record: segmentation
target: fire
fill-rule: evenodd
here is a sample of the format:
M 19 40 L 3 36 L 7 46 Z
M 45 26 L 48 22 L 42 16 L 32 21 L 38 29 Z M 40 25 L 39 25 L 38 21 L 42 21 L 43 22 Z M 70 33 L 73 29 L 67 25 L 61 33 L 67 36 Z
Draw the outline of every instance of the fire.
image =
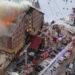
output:
M 6 21 L 6 24 L 9 25 L 10 25 L 10 21 Z
M 2 22 L 6 24 L 6 26 L 10 26 L 10 22 L 11 24 L 10 20 L 1 19 L 1 23 Z
M 11 19 L 1 19 L 0 21 L 6 24 L 6 26 L 10 26 L 11 22 L 15 20 L 17 17 L 18 16 L 12 16 Z
M 16 15 L 11 17 L 11 21 L 15 20 L 18 16 Z

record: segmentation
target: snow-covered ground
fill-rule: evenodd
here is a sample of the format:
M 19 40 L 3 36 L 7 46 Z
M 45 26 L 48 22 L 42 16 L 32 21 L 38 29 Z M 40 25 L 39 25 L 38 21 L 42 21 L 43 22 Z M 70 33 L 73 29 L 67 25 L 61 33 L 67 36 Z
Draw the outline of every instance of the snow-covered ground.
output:
M 70 26 L 72 25 L 68 24 L 68 21 L 62 20 L 57 20 L 59 21 L 55 21 L 57 22 L 53 24 L 57 24 L 61 26 L 64 26 L 66 30 L 70 31 L 71 33 L 75 33 L 75 26 Z

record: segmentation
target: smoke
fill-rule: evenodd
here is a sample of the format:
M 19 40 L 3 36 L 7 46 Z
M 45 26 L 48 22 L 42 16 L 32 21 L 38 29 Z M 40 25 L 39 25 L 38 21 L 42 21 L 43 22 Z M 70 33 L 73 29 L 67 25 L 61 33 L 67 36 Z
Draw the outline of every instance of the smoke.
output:
M 8 32 L 8 31 L 4 23 L 0 21 L 0 36 L 6 35 Z
M 0 4 L 0 18 L 3 19 L 11 19 L 11 17 L 15 15 L 19 15 L 21 13 L 26 10 L 28 10 L 28 9 L 32 4 L 27 1 L 23 1 L 19 4 L 17 3 L 6 1 L 1 1 Z
M 10 21 L 14 20 L 12 18 L 13 16 L 17 16 L 21 14 L 23 11 L 27 11 L 28 10 L 31 5 L 32 7 L 32 4 L 30 2 L 26 1 L 22 1 L 21 3 L 17 3 L 10 1 L 4 0 L 0 0 L 0 36 L 5 35 L 8 33 L 7 27 L 5 23 L 1 21 L 4 20 L 5 21 L 6 20 L 10 20 Z M 11 20 L 11 19 L 12 19 L 12 20 Z

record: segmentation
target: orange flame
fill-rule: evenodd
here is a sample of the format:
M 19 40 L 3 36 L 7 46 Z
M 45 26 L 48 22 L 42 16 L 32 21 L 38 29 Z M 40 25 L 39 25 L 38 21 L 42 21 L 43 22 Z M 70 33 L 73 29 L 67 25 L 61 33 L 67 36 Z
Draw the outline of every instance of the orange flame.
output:
M 10 25 L 10 21 L 6 21 L 6 24 L 9 25 Z
M 12 22 L 14 20 L 18 17 L 16 16 L 12 16 L 11 19 Z
M 17 17 L 18 16 L 12 16 L 11 19 L 6 19 L 8 20 L 4 19 L 1 19 L 1 22 L 3 22 L 7 25 L 5 26 L 10 26 L 11 22 L 15 20 Z
M 1 19 L 1 22 L 3 22 L 7 25 L 5 26 L 10 26 L 10 22 L 11 23 L 9 20 Z

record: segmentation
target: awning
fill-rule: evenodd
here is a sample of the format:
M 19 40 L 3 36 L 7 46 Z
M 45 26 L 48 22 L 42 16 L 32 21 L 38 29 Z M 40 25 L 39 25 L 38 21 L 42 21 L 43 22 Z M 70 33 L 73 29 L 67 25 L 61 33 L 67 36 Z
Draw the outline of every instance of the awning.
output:
M 39 46 L 41 41 L 41 37 L 34 37 L 31 41 L 30 48 L 37 49 L 38 49 Z

